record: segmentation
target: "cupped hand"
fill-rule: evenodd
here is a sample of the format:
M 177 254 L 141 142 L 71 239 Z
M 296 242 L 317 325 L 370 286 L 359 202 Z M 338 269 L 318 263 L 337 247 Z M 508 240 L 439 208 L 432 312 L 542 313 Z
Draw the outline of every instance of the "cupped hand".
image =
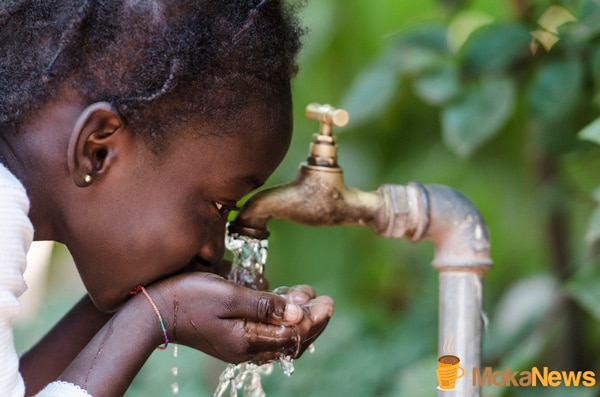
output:
M 300 305 L 304 313 L 302 321 L 296 326 L 300 329 L 310 327 L 320 319 L 325 318 L 329 319 L 333 313 L 334 305 L 334 301 L 328 296 L 321 296 L 317 297 L 313 288 L 307 285 L 301 285 L 290 287 L 278 287 L 272 292 L 285 298 L 289 303 Z M 300 357 L 305 350 L 309 347 L 325 328 L 327 322 L 325 322 L 320 330 L 313 329 L 309 336 L 299 341 L 297 353 L 290 357 L 295 358 Z
M 334 304 L 332 298 L 325 296 L 317 297 L 313 289 L 308 286 L 289 287 L 285 292 L 272 293 L 253 290 L 236 284 L 216 275 L 207 273 L 186 273 L 163 280 L 148 287 L 148 291 L 155 301 L 165 321 L 169 337 L 171 341 L 192 347 L 227 362 L 234 363 L 249 361 L 259 364 L 276 360 L 282 356 L 299 357 L 305 350 L 323 331 L 333 313 Z

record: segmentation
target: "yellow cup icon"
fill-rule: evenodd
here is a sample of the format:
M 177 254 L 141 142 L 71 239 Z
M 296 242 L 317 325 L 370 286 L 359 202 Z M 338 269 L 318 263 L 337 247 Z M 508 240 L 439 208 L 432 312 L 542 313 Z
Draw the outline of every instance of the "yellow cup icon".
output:
M 456 384 L 456 380 L 464 376 L 464 368 L 459 365 L 460 360 L 457 356 L 451 355 L 447 355 L 439 357 L 438 362 L 438 367 L 436 370 L 439 388 L 443 390 L 450 390 L 454 389 Z

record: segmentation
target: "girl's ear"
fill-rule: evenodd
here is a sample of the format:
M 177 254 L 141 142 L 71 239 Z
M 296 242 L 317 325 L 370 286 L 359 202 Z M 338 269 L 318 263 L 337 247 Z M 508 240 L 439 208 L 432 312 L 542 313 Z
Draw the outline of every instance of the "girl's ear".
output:
M 114 159 L 118 142 L 117 136 L 124 124 L 120 116 L 113 110 L 108 102 L 97 102 L 85 108 L 78 117 L 70 136 L 67 151 L 69 173 L 74 183 L 80 187 L 86 187 L 93 183 L 101 176 L 106 173 Z

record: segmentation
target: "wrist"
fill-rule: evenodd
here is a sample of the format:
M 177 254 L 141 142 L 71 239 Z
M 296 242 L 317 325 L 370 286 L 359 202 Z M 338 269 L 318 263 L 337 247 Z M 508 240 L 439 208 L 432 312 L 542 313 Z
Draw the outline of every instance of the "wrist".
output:
M 182 328 L 178 327 L 178 320 L 184 316 L 182 309 L 186 301 L 185 296 L 189 296 L 189 284 L 181 281 L 189 279 L 189 275 L 178 275 L 151 284 L 146 287 L 147 292 L 151 297 L 156 307 L 160 313 L 168 335 L 169 343 L 176 343 L 186 345 L 186 340 L 185 323 Z M 156 346 L 164 344 L 165 339 L 162 332 L 158 316 L 154 311 L 150 303 L 146 301 L 148 309 L 152 311 L 151 316 L 154 322 L 154 328 L 159 334 L 158 344 Z M 177 293 L 187 288 L 186 293 Z
M 157 322 L 160 327 L 162 338 L 162 344 L 157 347 L 160 350 L 165 350 L 170 342 L 168 330 L 167 332 L 167 327 L 160 309 L 158 307 L 154 299 L 147 290 L 144 286 L 139 285 L 130 293 L 133 295 L 143 295 L 149 305 L 152 309 L 154 313 L 155 323 Z M 164 300 L 161 295 L 161 302 Z M 161 307 L 165 307 L 162 304 Z M 162 312 L 165 312 L 164 308 Z M 148 320 L 151 322 L 153 320 Z M 149 315 L 152 317 L 152 314 Z

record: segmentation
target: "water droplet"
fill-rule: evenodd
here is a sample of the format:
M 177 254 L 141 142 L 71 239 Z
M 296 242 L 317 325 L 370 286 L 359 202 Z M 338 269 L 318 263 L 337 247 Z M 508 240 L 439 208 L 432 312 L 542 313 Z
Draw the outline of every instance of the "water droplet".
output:
M 280 365 L 284 374 L 288 376 L 292 375 L 293 374 L 295 370 L 291 356 L 281 356 L 279 362 L 280 360 Z

